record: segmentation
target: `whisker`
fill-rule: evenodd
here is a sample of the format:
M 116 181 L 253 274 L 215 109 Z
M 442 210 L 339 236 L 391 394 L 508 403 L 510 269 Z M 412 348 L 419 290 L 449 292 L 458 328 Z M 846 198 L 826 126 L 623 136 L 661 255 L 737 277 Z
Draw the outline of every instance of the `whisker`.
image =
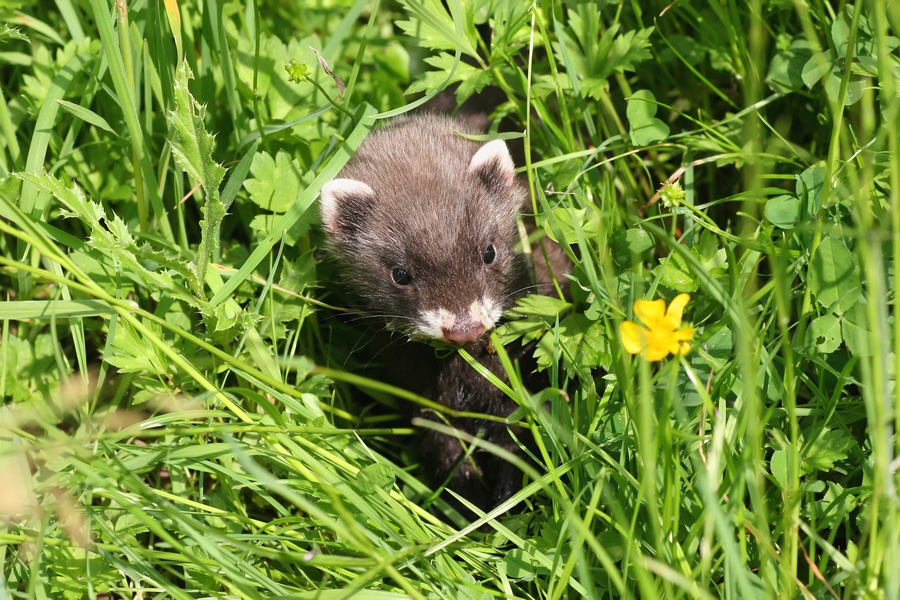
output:
M 403 337 L 399 336 L 394 336 L 392 331 L 391 340 L 386 344 L 379 350 L 373 354 L 365 364 L 365 368 L 368 369 L 374 360 L 387 349 L 396 344 L 403 341 Z
M 507 294 L 500 298 L 501 303 L 506 300 L 521 293 L 529 290 L 548 287 L 552 287 L 552 284 L 534 284 L 522 287 Z
M 388 314 L 359 314 L 348 322 L 355 322 L 364 319 L 394 319 L 404 321 L 412 321 L 412 318 L 404 315 Z

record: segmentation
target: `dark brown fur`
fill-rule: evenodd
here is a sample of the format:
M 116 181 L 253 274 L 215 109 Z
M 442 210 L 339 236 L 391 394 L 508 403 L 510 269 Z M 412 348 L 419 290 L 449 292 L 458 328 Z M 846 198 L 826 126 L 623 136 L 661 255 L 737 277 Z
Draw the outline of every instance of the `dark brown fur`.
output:
M 475 298 L 495 298 L 500 312 L 511 306 L 529 285 L 527 270 L 515 248 L 519 239 L 515 215 L 527 195 L 513 179 L 511 159 L 490 161 L 472 170 L 473 157 L 484 144 L 465 139 L 451 130 L 474 133 L 465 122 L 444 117 L 424 115 L 397 119 L 368 137 L 332 187 L 323 191 L 323 218 L 332 254 L 341 262 L 347 284 L 372 313 L 384 316 L 387 327 L 416 339 L 424 337 L 417 323 L 422 313 L 439 308 L 454 314 L 464 315 Z M 390 344 L 380 360 L 386 363 L 389 380 L 452 409 L 507 417 L 517 405 L 475 371 L 455 351 L 444 359 L 436 358 L 434 349 L 416 340 Z M 520 489 L 522 474 L 514 467 L 486 451 L 476 451 L 471 461 L 461 462 L 464 450 L 457 439 L 425 430 L 421 437 L 421 459 L 436 486 L 449 478 L 448 487 L 486 511 Z M 517 453 L 521 452 L 504 425 L 476 419 L 452 419 L 450 425 Z M 506 380 L 498 358 L 485 349 L 485 336 L 466 349 L 491 372 Z M 392 278 L 392 270 L 400 267 L 408 271 L 413 283 L 399 286 Z M 418 409 L 415 414 L 441 422 L 430 410 Z M 497 258 L 487 265 L 485 251 L 491 245 Z

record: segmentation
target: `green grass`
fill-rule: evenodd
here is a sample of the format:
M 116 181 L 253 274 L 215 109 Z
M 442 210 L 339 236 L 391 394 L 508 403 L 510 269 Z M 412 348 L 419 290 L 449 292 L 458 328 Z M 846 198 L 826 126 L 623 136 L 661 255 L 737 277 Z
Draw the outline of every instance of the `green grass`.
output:
M 817 0 L 629 3 L 460 0 L 273 2 L 110 2 L 93 0 L 27 3 L 0 2 L 0 150 L 0 599 L 11 598 L 530 598 L 900 598 L 900 444 L 894 431 L 900 418 L 900 335 L 894 279 L 900 253 L 900 6 L 876 0 L 834 5 Z M 537 339 L 537 360 L 552 382 L 547 390 L 525 389 L 516 366 L 507 362 L 509 392 L 523 408 L 512 416 L 535 440 L 539 455 L 524 487 L 508 504 L 470 525 L 454 517 L 446 499 L 417 478 L 414 429 L 398 417 L 400 401 L 429 402 L 377 380 L 380 372 L 351 353 L 361 334 L 335 315 L 331 266 L 320 261 L 315 197 L 379 121 L 414 107 L 451 83 L 460 101 L 490 85 L 501 98 L 492 115 L 493 133 L 525 132 L 523 173 L 541 230 L 561 244 L 575 263 L 571 302 L 532 297 L 519 306 L 496 340 Z M 690 293 L 684 321 L 695 328 L 692 353 L 651 363 L 625 352 L 618 329 L 639 299 L 671 298 Z M 347 86 L 342 98 L 309 47 L 315 47 Z M 314 81 L 290 82 L 284 66 L 295 58 Z M 485 40 L 475 29 L 489 18 L 493 33 Z

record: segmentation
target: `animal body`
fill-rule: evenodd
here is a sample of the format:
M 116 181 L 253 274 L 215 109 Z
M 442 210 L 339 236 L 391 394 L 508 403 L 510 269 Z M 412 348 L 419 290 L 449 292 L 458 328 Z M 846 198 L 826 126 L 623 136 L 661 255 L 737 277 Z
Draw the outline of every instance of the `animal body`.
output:
M 516 247 L 519 238 L 516 215 L 527 195 L 515 180 L 513 162 L 504 141 L 473 142 L 456 133 L 477 133 L 464 121 L 434 114 L 399 118 L 370 134 L 337 178 L 322 187 L 320 210 L 331 253 L 340 261 L 346 284 L 371 313 L 383 316 L 388 330 L 406 336 L 402 343 L 390 342 L 380 357 L 391 382 L 456 410 L 507 417 L 517 405 L 468 365 L 455 351 L 440 359 L 426 342 L 436 341 L 451 346 L 462 346 L 493 374 L 505 379 L 499 359 L 487 349 L 486 333 L 497 325 L 502 315 L 529 286 L 528 269 Z M 521 488 L 522 473 L 514 466 L 486 451 L 477 450 L 467 459 L 460 440 L 427 429 L 420 438 L 420 456 L 435 485 L 444 484 L 486 511 Z M 450 425 L 517 453 L 521 452 L 505 425 L 478 419 L 449 419 Z M 446 417 L 424 415 L 439 423 Z

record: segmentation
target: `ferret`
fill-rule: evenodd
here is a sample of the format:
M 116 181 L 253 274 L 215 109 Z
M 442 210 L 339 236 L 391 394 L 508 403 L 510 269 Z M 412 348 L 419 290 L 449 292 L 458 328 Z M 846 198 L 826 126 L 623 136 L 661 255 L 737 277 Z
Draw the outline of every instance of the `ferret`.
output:
M 518 406 L 467 364 L 455 351 L 440 359 L 425 341 L 464 348 L 493 373 L 506 380 L 498 358 L 487 350 L 487 333 L 498 325 L 502 315 L 530 285 L 529 270 L 516 246 L 519 240 L 517 214 L 528 195 L 515 178 L 513 161 L 504 141 L 473 142 L 457 133 L 478 134 L 469 122 L 444 116 L 418 115 L 397 118 L 369 135 L 338 177 L 322 187 L 320 211 L 329 251 L 340 262 L 347 285 L 369 311 L 383 317 L 388 330 L 405 335 L 404 343 L 390 343 L 382 356 L 389 381 L 456 410 L 506 417 Z M 468 459 L 458 439 L 427 430 L 420 436 L 420 456 L 435 485 L 444 484 L 483 510 L 491 509 L 521 488 L 522 472 L 488 451 L 476 450 Z M 450 425 L 522 455 L 506 425 L 475 419 L 448 419 Z M 445 418 L 419 408 L 418 413 L 440 423 Z

